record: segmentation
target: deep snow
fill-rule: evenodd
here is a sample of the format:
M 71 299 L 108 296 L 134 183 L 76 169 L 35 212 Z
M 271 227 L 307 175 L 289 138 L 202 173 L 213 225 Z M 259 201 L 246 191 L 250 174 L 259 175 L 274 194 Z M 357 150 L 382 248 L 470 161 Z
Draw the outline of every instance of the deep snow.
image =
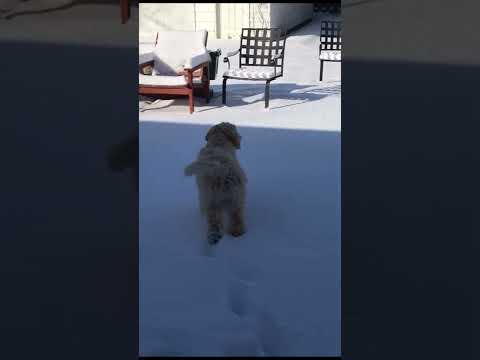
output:
M 340 63 L 327 64 L 323 83 L 318 83 L 318 44 L 319 23 L 317 18 L 315 22 L 292 34 L 287 41 L 285 76 L 271 84 L 271 110 L 263 110 L 263 85 L 255 82 L 230 82 L 228 107 L 220 107 L 219 88 L 221 76 L 212 84 L 217 95 L 207 107 L 200 99 L 196 101 L 196 112 L 190 115 L 183 99 L 160 104 L 166 108 L 140 112 L 140 354 L 146 355 L 340 355 L 340 249 L 340 108 L 341 98 Z M 210 125 L 226 120 L 236 124 L 242 136 L 242 147 L 237 156 L 249 177 L 246 214 L 248 233 L 240 238 L 225 237 L 214 247 L 208 246 L 205 239 L 206 225 L 198 210 L 196 187 L 193 178 L 183 177 L 183 168 L 194 159 L 198 151 L 204 144 L 204 136 Z M 221 47 L 223 54 L 237 45 L 239 41 L 210 39 L 208 48 Z M 219 63 L 219 76 L 226 64 Z

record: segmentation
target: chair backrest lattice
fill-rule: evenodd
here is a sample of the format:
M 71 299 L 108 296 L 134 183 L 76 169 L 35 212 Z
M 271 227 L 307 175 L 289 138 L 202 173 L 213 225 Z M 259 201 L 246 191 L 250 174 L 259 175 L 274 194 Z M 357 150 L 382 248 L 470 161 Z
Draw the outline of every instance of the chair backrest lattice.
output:
M 286 38 L 286 34 L 279 28 L 242 28 L 242 31 L 240 41 L 239 64 L 240 68 L 248 66 L 263 66 L 274 67 L 276 74 L 283 74 L 284 55 Z M 280 53 L 282 54 L 273 62 L 271 61 L 272 57 Z
M 342 51 L 342 21 L 321 21 L 320 46 L 320 51 L 324 50 L 329 51 Z

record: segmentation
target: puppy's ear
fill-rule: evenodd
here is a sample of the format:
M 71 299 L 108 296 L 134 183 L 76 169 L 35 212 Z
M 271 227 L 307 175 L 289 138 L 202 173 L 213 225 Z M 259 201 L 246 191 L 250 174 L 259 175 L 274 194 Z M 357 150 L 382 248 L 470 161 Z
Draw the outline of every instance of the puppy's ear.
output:
M 228 123 L 224 123 L 224 127 L 223 128 L 225 133 L 227 137 L 234 146 L 236 149 L 240 149 L 240 142 L 241 138 L 238 133 L 236 129 L 235 125 Z
M 232 125 L 229 129 L 229 137 L 235 147 L 235 148 L 240 149 L 241 137 L 238 133 L 235 126 Z
M 205 140 L 208 142 L 210 136 L 214 134 L 213 133 L 217 130 L 217 126 L 214 126 L 210 128 L 205 137 Z

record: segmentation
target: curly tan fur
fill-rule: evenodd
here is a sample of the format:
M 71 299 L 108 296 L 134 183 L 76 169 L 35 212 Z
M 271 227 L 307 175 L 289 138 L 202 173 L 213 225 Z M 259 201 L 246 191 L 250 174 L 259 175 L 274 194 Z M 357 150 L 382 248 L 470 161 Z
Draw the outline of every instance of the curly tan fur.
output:
M 200 209 L 202 213 L 207 215 L 208 229 L 207 237 L 210 243 L 217 243 L 223 235 L 223 225 L 222 216 L 225 211 L 230 219 L 230 225 L 227 232 L 233 236 L 240 236 L 245 233 L 244 213 L 247 178 L 236 157 L 236 150 L 240 148 L 241 137 L 233 124 L 224 122 L 210 128 L 206 136 L 207 145 L 200 150 L 196 161 L 185 168 L 185 176 L 195 175 L 198 189 Z

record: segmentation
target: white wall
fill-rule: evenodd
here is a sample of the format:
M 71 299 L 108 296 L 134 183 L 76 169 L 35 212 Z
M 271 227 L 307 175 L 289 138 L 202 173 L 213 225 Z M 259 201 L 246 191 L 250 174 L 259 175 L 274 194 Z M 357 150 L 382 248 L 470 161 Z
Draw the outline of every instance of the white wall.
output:
M 160 30 L 173 30 L 190 31 L 206 29 L 209 33 L 209 38 L 216 38 L 216 7 L 215 3 L 139 3 L 139 14 L 140 22 L 139 26 L 140 36 Z
M 216 3 L 195 3 L 195 13 L 196 29 L 199 30 L 203 29 L 207 30 L 209 34 L 209 38 L 216 38 Z
M 271 3 L 249 3 L 250 13 L 250 26 L 253 27 L 266 27 L 266 28 L 270 27 L 270 13 Z
M 186 30 L 191 31 L 195 30 L 194 11 L 194 3 L 139 3 L 139 20 L 140 33 L 145 32 L 147 33 L 162 30 Z
M 217 38 L 217 10 L 220 14 L 219 29 L 219 34 L 222 39 L 239 38 L 242 27 L 274 27 L 285 26 L 289 29 L 313 17 L 313 4 L 281 3 L 156 3 L 139 3 L 140 26 L 140 38 L 159 30 L 179 30 L 190 31 L 204 29 L 208 31 L 210 39 Z
M 295 26 L 313 17 L 313 3 L 270 3 L 270 19 L 272 27 L 282 27 L 287 29 L 285 30 L 289 30 Z
M 249 3 L 220 3 L 220 20 L 221 38 L 226 39 L 237 38 L 240 34 L 240 28 L 249 26 Z

